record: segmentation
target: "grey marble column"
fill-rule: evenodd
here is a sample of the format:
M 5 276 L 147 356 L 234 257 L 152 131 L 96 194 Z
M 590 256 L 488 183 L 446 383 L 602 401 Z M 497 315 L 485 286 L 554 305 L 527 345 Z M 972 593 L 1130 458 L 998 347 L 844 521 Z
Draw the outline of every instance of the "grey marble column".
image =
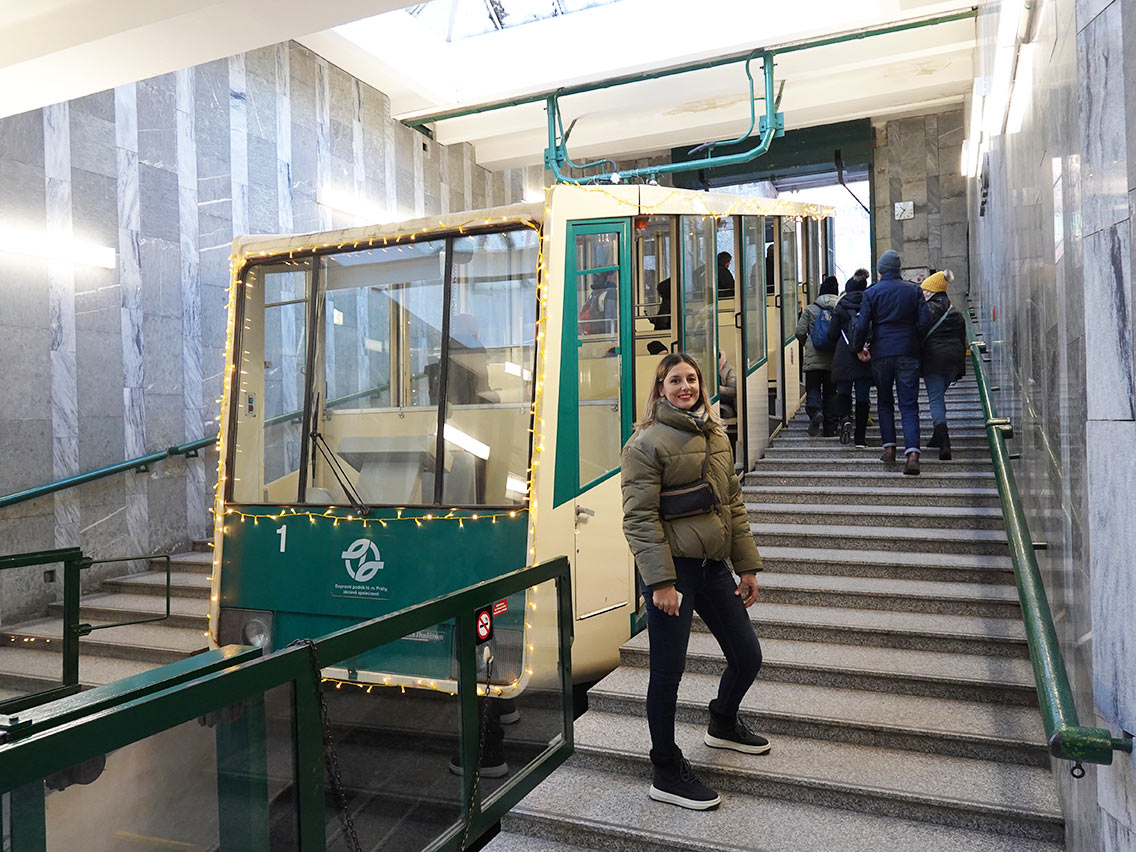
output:
M 68 258 L 48 262 L 49 310 L 51 350 L 51 399 L 53 448 L 52 469 L 54 478 L 62 478 L 79 473 L 78 446 L 78 406 L 75 319 L 75 290 L 74 267 Z M 53 242 L 66 243 L 73 238 L 72 217 L 71 153 L 69 107 L 66 103 L 47 107 L 43 110 L 46 198 L 46 233 Z M 55 547 L 69 547 L 79 545 L 80 514 L 78 497 L 74 490 L 55 493 Z
M 331 154 L 330 71 L 327 61 L 317 56 L 315 60 L 316 146 L 316 170 L 317 174 L 316 197 L 318 206 L 320 230 L 327 230 L 333 227 L 332 211 L 324 201 L 324 194 L 328 189 L 331 176 Z M 329 365 L 329 373 L 333 371 Z
M 119 236 L 119 281 L 121 297 L 121 334 L 122 346 L 124 451 L 128 459 L 146 454 L 146 432 L 142 282 L 140 185 L 138 155 L 138 112 L 136 83 L 115 88 L 116 165 Z M 149 521 L 146 474 L 131 472 L 126 474 L 126 517 L 130 548 L 133 553 L 143 553 L 149 549 Z
M 205 437 L 201 325 L 201 288 L 198 250 L 200 229 L 198 203 L 197 135 L 195 100 L 195 74 L 193 69 L 183 69 L 176 74 L 177 153 L 183 367 L 184 433 L 187 442 Z M 209 488 L 204 458 L 191 458 L 186 461 L 187 525 L 192 536 L 205 536 L 208 528 Z
M 234 236 L 249 233 L 248 164 L 248 115 L 245 58 L 242 53 L 229 58 L 230 164 L 232 211 L 232 227 Z

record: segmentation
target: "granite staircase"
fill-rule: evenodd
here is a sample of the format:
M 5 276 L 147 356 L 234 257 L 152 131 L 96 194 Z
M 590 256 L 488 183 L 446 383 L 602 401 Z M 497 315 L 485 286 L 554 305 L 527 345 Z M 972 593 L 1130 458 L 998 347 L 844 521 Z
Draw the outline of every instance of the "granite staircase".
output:
M 171 555 L 170 617 L 161 621 L 98 630 L 80 639 L 79 678 L 82 688 L 105 684 L 206 650 L 212 555 L 211 542 L 196 541 L 190 551 Z M 48 617 L 0 628 L 0 698 L 31 693 L 59 684 L 62 668 L 63 603 L 50 605 Z M 94 625 L 109 624 L 163 615 L 165 611 L 165 560 L 150 560 L 148 570 L 103 580 L 97 592 L 82 595 L 80 602 L 80 621 Z
M 781 433 L 743 485 L 752 528 L 765 562 L 759 601 L 749 610 L 764 651 L 764 668 L 741 708 L 744 719 L 774 743 L 770 754 L 756 757 L 706 747 L 701 740 L 724 660 L 714 640 L 696 617 L 677 709 L 678 742 L 702 779 L 722 794 L 717 811 L 693 812 L 649 800 L 649 738 L 643 709 L 648 679 L 648 638 L 644 631 L 621 648 L 621 666 L 589 690 L 589 709 L 575 724 L 576 755 L 520 803 L 502 822 L 502 832 L 486 848 L 492 852 L 576 852 L 581 849 L 802 852 L 903 850 L 1055 852 L 1063 848 L 1064 826 L 1053 783 L 975 383 L 967 378 L 947 393 L 954 460 L 940 463 L 936 451 L 926 452 L 920 477 L 905 476 L 879 462 L 879 427 L 869 427 L 869 450 L 841 446 L 836 438 L 808 438 L 803 412 Z

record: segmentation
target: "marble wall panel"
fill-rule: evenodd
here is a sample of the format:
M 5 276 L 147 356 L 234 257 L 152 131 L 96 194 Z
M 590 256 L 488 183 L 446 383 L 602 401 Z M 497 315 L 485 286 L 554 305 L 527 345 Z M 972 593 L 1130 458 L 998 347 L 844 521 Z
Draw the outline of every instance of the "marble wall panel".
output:
M 1078 67 L 1084 75 L 1082 94 L 1082 217 L 1086 233 L 1092 233 L 1127 219 L 1127 169 L 1125 112 L 1121 2 L 1112 2 L 1082 30 L 1078 42 Z
M 138 170 L 141 226 L 140 230 L 142 237 L 154 237 L 176 242 L 180 240 L 179 225 L 180 217 L 178 195 L 178 184 L 176 171 L 170 171 L 139 163 Z
M 37 259 L 9 255 L 0 260 L 0 327 L 11 326 L 46 329 L 50 328 L 48 275 L 45 265 Z
M 71 171 L 72 210 L 73 228 L 76 236 L 103 246 L 117 247 L 119 238 L 116 195 L 117 191 L 116 177 L 75 168 Z
M 1085 256 L 1084 285 L 1085 302 L 1093 307 L 1086 315 L 1086 350 L 1088 361 L 1094 365 L 1094 380 L 1087 386 L 1089 419 L 1132 420 L 1136 413 L 1136 365 L 1133 354 L 1133 344 L 1130 227 L 1126 223 L 1083 237 Z
M 3 210 L 5 218 L 28 222 L 43 222 L 46 214 L 46 183 L 42 157 L 38 165 L 30 165 L 14 160 L 0 158 L 0 210 Z M 1 119 L 0 125 L 9 120 Z
M 0 411 L 4 411 L 4 419 L 17 421 L 42 419 L 51 417 L 51 368 L 49 356 L 51 341 L 51 331 L 45 328 L 28 328 L 16 326 L 5 326 L 0 333 L 0 364 L 21 366 L 19 370 L 7 370 L 5 380 L 0 383 Z
M 137 91 L 138 151 L 140 163 L 168 171 L 177 171 L 176 76 L 170 73 L 139 82 L 136 87 Z
M 70 104 L 72 111 L 84 113 L 110 122 L 114 122 L 114 102 L 112 90 L 105 90 L 73 100 Z
M 113 120 L 107 120 L 91 114 L 73 109 L 70 113 L 71 131 L 70 135 L 72 167 L 108 176 L 113 178 L 116 174 L 115 141 L 115 128 Z
M 42 166 L 44 162 L 44 130 L 42 114 L 38 111 L 32 111 L 0 119 L 0 159 L 32 166 L 38 165 Z

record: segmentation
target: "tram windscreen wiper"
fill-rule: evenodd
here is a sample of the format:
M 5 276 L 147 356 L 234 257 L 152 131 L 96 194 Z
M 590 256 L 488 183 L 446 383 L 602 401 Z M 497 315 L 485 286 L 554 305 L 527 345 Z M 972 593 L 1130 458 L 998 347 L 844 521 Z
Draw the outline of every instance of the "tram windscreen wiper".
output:
M 313 410 L 310 435 L 313 447 L 322 455 L 337 482 L 355 510 L 363 517 L 371 513 L 371 507 L 366 504 L 357 490 L 351 483 L 346 470 L 318 428 L 319 416 L 319 394 L 317 393 Z M 314 480 L 316 456 L 313 451 L 312 462 L 312 472 Z

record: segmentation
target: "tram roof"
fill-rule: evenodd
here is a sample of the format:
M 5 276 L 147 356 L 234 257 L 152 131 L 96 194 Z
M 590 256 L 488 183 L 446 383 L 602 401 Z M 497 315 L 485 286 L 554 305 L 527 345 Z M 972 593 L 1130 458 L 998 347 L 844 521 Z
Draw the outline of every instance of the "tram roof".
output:
M 571 200 L 572 213 L 593 206 L 589 203 L 595 200 L 595 212 L 583 214 L 595 216 L 660 214 L 665 215 L 707 215 L 828 216 L 835 214 L 832 207 L 794 201 L 698 191 L 651 185 L 597 186 L 558 185 L 552 188 L 545 202 L 522 203 L 318 232 L 288 235 L 246 235 L 237 237 L 233 243 L 233 256 L 238 257 L 269 256 L 322 248 L 363 246 L 383 239 L 530 222 L 542 223 L 548 206 Z

